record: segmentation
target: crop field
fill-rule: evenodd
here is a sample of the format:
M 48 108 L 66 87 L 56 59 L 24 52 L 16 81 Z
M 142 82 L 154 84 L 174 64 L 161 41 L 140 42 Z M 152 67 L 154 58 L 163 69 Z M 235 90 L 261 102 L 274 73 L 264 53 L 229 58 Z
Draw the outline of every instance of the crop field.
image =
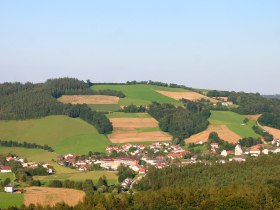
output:
M 39 204 L 43 206 L 50 205 L 50 206 L 54 206 L 55 204 L 63 202 L 71 206 L 73 206 L 77 204 L 81 201 L 82 201 L 85 196 L 85 192 L 73 189 L 59 188 L 36 187 L 29 187 L 24 189 L 26 190 L 26 191 L 24 195 L 24 204 L 28 206 L 28 205 L 33 204 Z
M 185 99 L 192 100 L 190 101 L 195 101 L 199 100 L 204 99 L 211 101 L 213 103 L 217 102 L 217 100 L 211 98 L 204 95 L 200 94 L 196 92 L 179 92 L 163 91 L 156 91 L 159 93 L 163 95 L 167 96 L 176 100 Z
M 209 120 L 211 125 L 225 125 L 232 131 L 238 135 L 243 138 L 248 137 L 256 137 L 256 138 L 260 137 L 259 135 L 254 132 L 252 128 L 256 123 L 255 121 L 249 120 L 250 121 L 246 124 L 243 124 L 243 120 L 247 117 L 236 113 L 228 111 L 211 111 L 211 115 L 210 120 Z
M 225 125 L 210 125 L 207 130 L 204 131 L 194 135 L 187 139 L 186 140 L 187 143 L 197 143 L 201 141 L 202 142 L 207 142 L 209 136 L 211 132 L 217 132 L 220 138 L 230 143 L 237 143 L 241 138 L 241 137 L 232 131 Z
M 105 135 L 100 135 L 97 131 L 93 126 L 82 120 L 78 118 L 75 119 L 64 116 L 50 116 L 44 118 L 38 119 L 18 121 L 14 120 L 6 121 L 0 121 L 0 139 L 5 140 L 15 140 L 21 142 L 25 141 L 31 143 L 36 143 L 42 145 L 47 144 L 53 148 L 57 153 L 62 154 L 68 153 L 79 154 L 85 154 L 90 151 L 103 151 L 109 143 L 109 141 Z
M 112 112 L 120 110 L 122 108 L 117 104 L 91 104 L 93 105 L 88 105 L 92 110 L 101 111 L 105 111 Z
M 8 193 L 0 192 L 0 208 L 5 209 L 12 206 L 20 207 L 23 203 L 24 202 L 24 198 L 22 194 L 12 194 Z
M 138 84 L 136 85 L 96 85 L 92 86 L 92 89 L 97 90 L 111 89 L 119 91 L 121 91 L 127 96 L 124 98 L 120 98 L 119 105 L 125 106 L 130 104 L 141 105 L 148 105 L 152 103 L 154 101 L 156 101 L 160 103 L 169 103 L 180 106 L 182 105 L 182 103 L 176 100 L 158 93 L 157 90 L 167 91 L 180 92 L 184 92 L 188 91 L 183 89 L 177 88 L 171 88 L 155 86 L 153 85 Z
M 113 133 L 108 137 L 112 143 L 121 143 L 144 142 L 165 141 L 169 141 L 173 139 L 168 133 L 162 132 L 158 126 L 158 122 L 147 113 L 124 113 L 121 112 L 117 113 L 112 113 L 108 115 L 109 118 L 112 123 L 114 128 Z
M 262 126 L 263 129 L 269 133 L 275 137 L 273 138 L 280 139 L 280 130 L 278 129 L 277 129 L 270 127 L 266 126 Z
M 119 97 L 114 96 L 96 95 L 64 95 L 58 99 L 61 102 L 67 104 L 118 104 L 119 101 Z

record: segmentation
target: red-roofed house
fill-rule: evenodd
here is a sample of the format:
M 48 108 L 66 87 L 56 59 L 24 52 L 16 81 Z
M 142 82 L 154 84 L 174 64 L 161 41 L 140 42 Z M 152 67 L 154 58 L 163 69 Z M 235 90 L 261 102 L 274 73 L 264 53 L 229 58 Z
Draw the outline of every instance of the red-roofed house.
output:
M 12 172 L 12 168 L 9 166 L 1 166 L 0 168 L 0 172 L 3 173 L 8 173 Z

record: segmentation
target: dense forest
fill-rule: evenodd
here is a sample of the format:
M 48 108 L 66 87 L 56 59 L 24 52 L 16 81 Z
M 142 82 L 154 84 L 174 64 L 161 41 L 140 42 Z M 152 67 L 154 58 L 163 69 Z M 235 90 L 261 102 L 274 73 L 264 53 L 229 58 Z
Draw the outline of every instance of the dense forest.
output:
M 159 125 L 161 129 L 166 132 L 170 132 L 179 142 L 184 139 L 192 135 L 200 132 L 206 129 L 209 123 L 207 119 L 209 118 L 211 114 L 209 109 L 203 106 L 199 103 L 189 101 L 185 103 L 185 107 L 176 107 L 170 104 L 160 104 L 155 102 L 148 107 L 148 113 L 152 116 L 159 121 Z
M 155 210 L 161 209 L 165 210 L 176 209 L 191 209 L 189 210 L 200 209 L 211 210 L 220 209 L 280 209 L 280 180 L 278 175 L 280 172 L 280 155 L 274 155 L 272 156 L 262 156 L 257 159 L 250 159 L 243 163 L 234 162 L 227 164 L 216 164 L 208 165 L 200 164 L 183 167 L 173 166 L 159 170 L 152 167 L 149 169 L 148 173 L 139 183 L 134 185 L 135 193 L 119 193 L 100 194 L 98 191 L 86 197 L 83 202 L 74 207 L 70 207 L 65 204 L 58 204 L 53 207 L 46 207 L 30 205 L 29 207 L 11 208 L 9 209 L 38 210 L 48 210 L 52 209 L 65 210 L 84 210 L 88 209 L 121 210 L 129 209 L 138 210 L 144 210 L 148 209 Z
M 0 84 L 0 120 L 7 120 L 28 119 L 44 117 L 50 115 L 67 115 L 70 117 L 79 117 L 83 119 L 96 127 L 100 133 L 105 134 L 111 133 L 113 128 L 108 118 L 104 114 L 93 111 L 85 105 L 76 105 L 64 104 L 55 99 L 63 94 L 85 94 L 85 92 L 91 92 L 90 86 L 86 83 L 72 78 L 61 78 L 59 79 L 54 79 L 48 80 L 44 83 L 35 84 L 29 83 L 22 84 L 20 83 L 8 83 Z M 111 91 L 114 96 L 115 92 L 108 89 L 106 93 Z

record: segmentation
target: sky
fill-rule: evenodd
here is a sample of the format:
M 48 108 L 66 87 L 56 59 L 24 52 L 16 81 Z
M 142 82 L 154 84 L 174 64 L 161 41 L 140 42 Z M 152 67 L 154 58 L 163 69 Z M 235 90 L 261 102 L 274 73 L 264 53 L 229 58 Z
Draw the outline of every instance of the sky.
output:
M 0 0 L 0 82 L 28 81 L 37 82 L 42 82 L 49 78 L 66 77 L 74 77 L 85 80 L 89 79 L 94 82 L 124 82 L 130 80 L 150 80 L 181 84 L 191 87 L 224 90 L 230 90 L 252 92 L 259 92 L 263 94 L 271 94 L 280 93 L 279 87 L 280 71 L 280 0 L 236 0 L 232 1 L 220 0 L 123 0 L 50 0 L 46 1 L 30 0 Z

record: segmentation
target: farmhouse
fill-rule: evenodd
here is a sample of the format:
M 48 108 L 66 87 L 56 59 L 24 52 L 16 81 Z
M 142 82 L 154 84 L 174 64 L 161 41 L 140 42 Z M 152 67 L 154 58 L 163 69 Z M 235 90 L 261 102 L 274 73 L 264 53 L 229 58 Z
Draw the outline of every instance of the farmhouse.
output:
M 15 192 L 14 191 L 14 186 L 11 184 L 8 185 L 4 187 L 4 192 L 11 193 Z
M 3 173 L 8 173 L 12 172 L 12 168 L 9 166 L 0 166 L 0 172 Z
M 218 149 L 219 148 L 219 144 L 217 143 L 211 143 L 210 145 L 212 149 Z
M 243 154 L 243 151 L 240 145 L 238 143 L 235 148 L 235 156 L 239 156 Z

